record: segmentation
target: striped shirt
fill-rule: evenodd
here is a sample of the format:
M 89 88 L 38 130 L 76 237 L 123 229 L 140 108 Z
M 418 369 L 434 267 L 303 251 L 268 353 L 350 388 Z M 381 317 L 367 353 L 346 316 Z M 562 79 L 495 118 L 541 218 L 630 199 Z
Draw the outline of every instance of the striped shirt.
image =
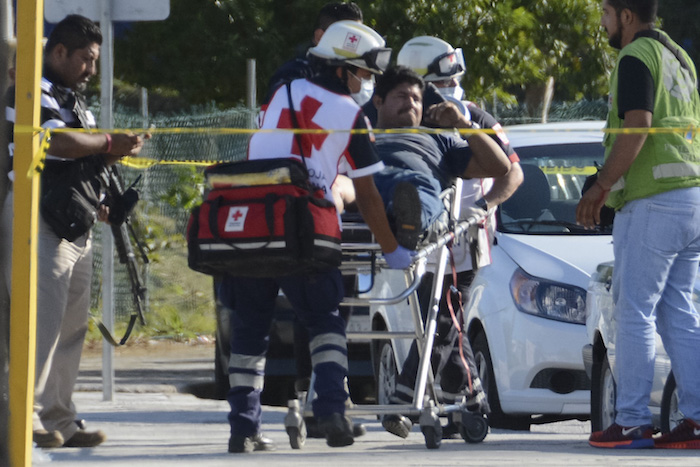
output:
M 93 128 L 97 125 L 94 116 L 86 107 L 81 97 L 70 89 L 54 83 L 44 76 L 41 81 L 41 111 L 40 118 L 41 126 L 48 129 L 65 128 Z M 14 126 L 16 118 L 15 103 L 15 86 L 8 88 L 6 99 L 6 116 L 8 136 L 8 149 L 11 167 L 14 154 Z M 68 160 L 47 153 L 47 160 Z M 14 180 L 14 172 L 10 170 L 8 175 L 10 180 Z

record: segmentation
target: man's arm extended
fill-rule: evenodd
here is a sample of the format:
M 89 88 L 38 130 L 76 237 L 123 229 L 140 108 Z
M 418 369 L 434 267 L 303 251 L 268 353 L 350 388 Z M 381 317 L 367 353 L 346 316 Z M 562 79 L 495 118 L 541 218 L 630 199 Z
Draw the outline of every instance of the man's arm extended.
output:
M 114 163 L 119 157 L 127 155 L 133 156 L 139 153 L 144 143 L 144 139 L 148 139 L 150 135 L 143 136 L 132 134 L 119 133 L 103 134 L 96 134 L 73 132 L 58 133 L 51 133 L 51 140 L 48 153 L 54 156 L 70 159 L 83 157 L 96 154 L 107 154 L 115 157 L 108 162 Z

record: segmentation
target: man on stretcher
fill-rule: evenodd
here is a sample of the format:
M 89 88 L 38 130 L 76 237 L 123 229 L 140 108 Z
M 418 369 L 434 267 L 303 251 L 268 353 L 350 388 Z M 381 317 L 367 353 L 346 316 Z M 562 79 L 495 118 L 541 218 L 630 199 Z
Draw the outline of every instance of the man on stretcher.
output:
M 378 113 L 377 128 L 382 129 L 404 129 L 417 131 L 376 134 L 376 148 L 386 168 L 374 176 L 376 185 L 387 209 L 387 214 L 395 229 L 397 240 L 404 247 L 414 250 L 424 232 L 441 216 L 445 208 L 439 196 L 442 190 L 448 188 L 455 177 L 470 178 L 499 177 L 508 173 L 512 164 L 502 149 L 486 134 L 481 132 L 469 134 L 463 137 L 456 133 L 446 133 L 422 132 L 419 125 L 423 116 L 422 98 L 424 86 L 424 80 L 409 68 L 398 66 L 389 69 L 378 79 L 373 99 Z M 472 129 L 472 122 L 451 102 L 443 102 L 426 109 L 425 119 L 441 128 Z M 350 204 L 354 197 L 352 186 L 339 177 L 334 186 L 334 196 L 338 203 Z

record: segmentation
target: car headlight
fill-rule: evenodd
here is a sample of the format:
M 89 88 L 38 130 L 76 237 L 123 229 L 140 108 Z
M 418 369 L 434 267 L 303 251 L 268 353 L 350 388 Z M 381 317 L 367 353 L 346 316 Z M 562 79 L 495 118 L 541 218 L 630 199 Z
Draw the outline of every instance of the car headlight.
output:
M 572 285 L 554 282 L 528 275 L 522 269 L 518 268 L 513 275 L 510 282 L 510 289 L 515 304 L 519 311 L 544 318 L 578 324 L 585 324 L 585 301 L 586 293 L 584 289 Z

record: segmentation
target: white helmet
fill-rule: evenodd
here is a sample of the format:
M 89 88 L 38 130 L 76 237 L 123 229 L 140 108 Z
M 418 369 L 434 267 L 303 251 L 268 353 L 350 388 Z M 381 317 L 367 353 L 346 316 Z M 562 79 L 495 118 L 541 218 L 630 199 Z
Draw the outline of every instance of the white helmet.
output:
M 385 48 L 385 40 L 376 32 L 367 26 L 352 20 L 342 20 L 331 24 L 326 30 L 317 45 L 309 49 L 309 55 L 321 59 L 330 65 L 344 66 L 351 65 L 368 70 L 373 73 L 382 74 L 389 65 L 391 54 L 391 48 Z
M 404 44 L 397 57 L 397 65 L 405 66 L 411 69 L 423 77 L 425 81 L 441 81 L 462 76 L 465 72 L 466 68 L 461 48 L 455 49 L 448 43 L 438 38 L 429 36 L 420 36 L 411 39 Z

